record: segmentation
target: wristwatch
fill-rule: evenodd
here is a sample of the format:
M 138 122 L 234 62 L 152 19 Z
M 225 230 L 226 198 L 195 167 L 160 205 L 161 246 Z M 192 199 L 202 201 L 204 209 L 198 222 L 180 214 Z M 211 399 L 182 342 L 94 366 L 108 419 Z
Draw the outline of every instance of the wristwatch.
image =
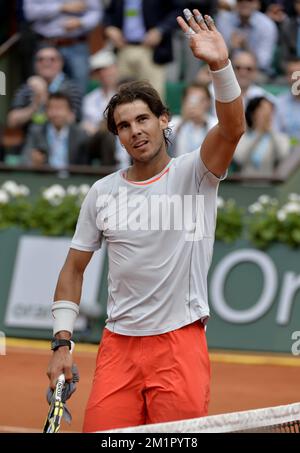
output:
M 51 349 L 52 351 L 56 351 L 59 347 L 64 346 L 68 346 L 69 348 L 69 350 L 71 350 L 72 344 L 71 340 L 63 339 L 58 339 L 54 338 L 51 342 Z

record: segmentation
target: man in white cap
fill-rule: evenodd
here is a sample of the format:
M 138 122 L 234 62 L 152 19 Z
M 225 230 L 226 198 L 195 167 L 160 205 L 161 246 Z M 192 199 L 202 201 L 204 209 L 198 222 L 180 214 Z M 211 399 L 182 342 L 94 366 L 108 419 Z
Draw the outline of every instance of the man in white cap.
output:
M 118 138 L 108 132 L 103 113 L 111 97 L 116 93 L 119 80 L 119 76 L 114 53 L 106 49 L 97 52 L 90 57 L 90 70 L 93 79 L 99 82 L 100 86 L 92 91 L 84 97 L 82 115 L 83 115 L 82 126 L 88 134 L 92 136 L 89 145 L 90 162 L 99 161 L 103 165 L 114 165 L 121 167 L 128 165 L 130 161 L 127 154 L 121 146 Z
M 103 120 L 103 113 L 110 99 L 115 93 L 117 89 L 118 79 L 118 73 L 115 56 L 111 51 L 105 49 L 99 51 L 91 56 L 89 61 L 91 74 L 93 79 L 99 82 L 100 86 L 86 95 L 83 100 L 83 111 L 82 125 L 87 132 L 92 135 L 99 129 L 99 126 Z

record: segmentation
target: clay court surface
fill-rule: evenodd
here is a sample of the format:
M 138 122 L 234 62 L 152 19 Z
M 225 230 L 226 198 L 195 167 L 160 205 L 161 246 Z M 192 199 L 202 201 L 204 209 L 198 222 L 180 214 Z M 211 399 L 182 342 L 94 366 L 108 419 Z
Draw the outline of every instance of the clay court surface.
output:
M 212 371 L 212 389 L 210 409 L 210 415 L 214 414 L 288 404 L 300 401 L 299 383 L 300 379 L 300 359 L 291 355 L 267 355 L 251 353 L 242 353 L 211 351 Z M 48 407 L 45 398 L 45 393 L 48 383 L 46 372 L 48 362 L 51 355 L 48 342 L 42 342 L 8 339 L 6 355 L 0 357 L 0 374 L 1 378 L 0 395 L 0 432 L 41 432 Z M 62 431 L 81 432 L 84 410 L 89 393 L 92 380 L 97 348 L 95 345 L 76 345 L 74 356 L 80 372 L 80 382 L 77 390 L 69 402 L 69 407 L 73 416 L 73 422 L 70 426 L 63 422 Z

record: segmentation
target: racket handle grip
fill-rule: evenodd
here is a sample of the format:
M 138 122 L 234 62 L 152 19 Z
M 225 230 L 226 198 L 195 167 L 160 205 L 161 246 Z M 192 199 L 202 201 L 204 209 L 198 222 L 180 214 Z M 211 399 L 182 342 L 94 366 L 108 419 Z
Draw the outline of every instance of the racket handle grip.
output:
M 63 385 L 65 382 L 65 376 L 63 373 L 59 375 L 57 379 L 56 383 L 61 382 Z M 70 353 L 71 355 L 73 351 L 75 346 L 75 344 L 71 339 L 71 346 Z
M 60 382 L 63 384 L 65 383 L 65 376 L 63 373 L 59 375 L 57 379 L 57 383 Z

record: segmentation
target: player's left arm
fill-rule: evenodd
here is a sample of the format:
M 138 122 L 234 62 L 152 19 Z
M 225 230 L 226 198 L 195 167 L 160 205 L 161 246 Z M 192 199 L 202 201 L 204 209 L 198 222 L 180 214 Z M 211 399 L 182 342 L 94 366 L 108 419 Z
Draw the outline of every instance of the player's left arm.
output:
M 206 167 L 217 176 L 223 175 L 231 162 L 235 149 L 241 137 L 245 131 L 245 121 L 243 104 L 241 96 L 241 91 L 237 81 L 230 62 L 228 58 L 228 49 L 222 36 L 218 31 L 211 17 L 209 16 L 202 17 L 199 11 L 195 9 L 192 16 L 190 10 L 184 10 L 185 14 L 185 20 L 181 17 L 177 18 L 178 23 L 181 28 L 189 39 L 191 49 L 195 57 L 205 62 L 209 65 L 211 71 L 216 100 L 216 109 L 218 120 L 218 124 L 209 131 L 201 147 L 201 157 Z

